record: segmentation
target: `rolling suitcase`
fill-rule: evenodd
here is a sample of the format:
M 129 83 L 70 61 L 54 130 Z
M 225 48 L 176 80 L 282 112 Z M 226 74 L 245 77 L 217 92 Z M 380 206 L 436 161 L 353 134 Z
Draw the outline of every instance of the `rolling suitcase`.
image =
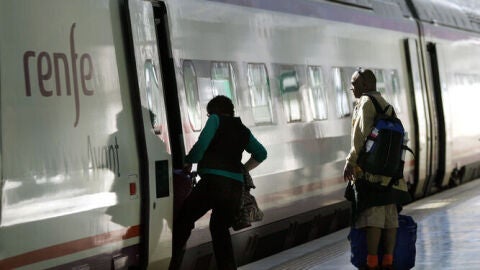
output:
M 416 249 L 415 245 L 417 232 L 417 225 L 411 216 L 399 215 L 399 227 L 397 231 L 397 239 L 394 252 L 394 258 L 393 265 L 395 270 L 407 270 L 413 268 L 415 264 Z M 366 235 L 365 231 L 360 229 L 356 229 L 352 227 L 348 237 L 348 239 L 351 245 L 351 263 L 358 268 L 362 267 L 366 265 L 367 252 Z M 379 263 L 380 265 L 383 254 L 383 247 L 380 245 L 378 254 L 379 258 Z

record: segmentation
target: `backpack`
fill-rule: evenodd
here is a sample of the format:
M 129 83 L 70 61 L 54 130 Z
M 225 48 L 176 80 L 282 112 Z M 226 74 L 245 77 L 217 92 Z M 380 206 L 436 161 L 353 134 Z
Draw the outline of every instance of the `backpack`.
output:
M 391 177 L 395 179 L 399 179 L 403 177 L 404 159 L 404 153 L 406 149 L 413 154 L 412 150 L 406 146 L 406 134 L 401 120 L 397 118 L 394 109 L 390 104 L 383 110 L 378 101 L 371 95 L 364 93 L 363 96 L 368 96 L 373 103 L 377 113 L 372 130 L 365 143 L 358 157 L 357 163 L 364 172 Z M 387 110 L 392 107 L 392 115 L 387 115 Z

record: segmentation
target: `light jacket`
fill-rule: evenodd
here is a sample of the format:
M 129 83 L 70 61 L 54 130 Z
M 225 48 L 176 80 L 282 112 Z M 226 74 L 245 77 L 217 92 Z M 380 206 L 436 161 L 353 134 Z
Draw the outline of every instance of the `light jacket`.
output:
M 363 95 L 359 98 L 354 110 L 352 119 L 351 148 L 349 154 L 347 157 L 346 162 L 353 166 L 355 173 L 355 179 L 363 179 L 368 181 L 371 183 L 376 183 L 385 187 L 389 185 L 391 177 L 371 174 L 367 172 L 363 172 L 361 168 L 357 165 L 358 156 L 364 145 L 368 135 L 369 135 L 373 128 L 376 112 L 375 106 L 369 97 Z M 401 205 L 411 201 L 411 200 L 406 183 L 402 177 L 393 185 L 391 191 L 387 192 L 370 192 L 367 201 L 362 202 L 362 208 L 366 207 L 392 204 L 392 203 Z M 371 91 L 367 94 L 374 96 L 383 109 L 389 104 L 381 95 L 379 91 Z M 386 112 L 386 114 L 393 113 L 393 107 Z

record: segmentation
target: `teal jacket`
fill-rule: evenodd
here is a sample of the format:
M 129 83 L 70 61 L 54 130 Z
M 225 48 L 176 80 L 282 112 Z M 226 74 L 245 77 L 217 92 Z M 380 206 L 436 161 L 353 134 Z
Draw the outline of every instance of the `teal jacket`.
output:
M 201 132 L 197 142 L 194 145 L 184 160 L 188 163 L 197 163 L 201 161 L 212 140 L 213 139 L 218 128 L 220 123 L 219 118 L 216 114 L 212 114 L 208 119 L 204 128 Z M 261 162 L 265 160 L 267 156 L 267 152 L 264 146 L 255 138 L 250 131 L 249 139 L 248 143 L 245 149 L 256 161 Z M 222 176 L 243 182 L 244 178 L 242 173 L 233 172 L 229 171 L 216 169 L 212 168 L 201 168 L 198 172 L 201 176 L 205 174 L 213 174 Z

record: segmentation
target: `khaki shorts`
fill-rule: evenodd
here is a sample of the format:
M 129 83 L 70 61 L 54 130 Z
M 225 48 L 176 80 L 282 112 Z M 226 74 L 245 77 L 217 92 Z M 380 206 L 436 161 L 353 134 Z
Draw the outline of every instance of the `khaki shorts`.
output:
M 357 220 L 355 224 L 355 228 L 374 227 L 385 229 L 390 228 L 398 228 L 398 215 L 397 208 L 395 204 L 391 204 L 389 205 L 381 206 L 377 206 L 369 208 L 360 213 Z

